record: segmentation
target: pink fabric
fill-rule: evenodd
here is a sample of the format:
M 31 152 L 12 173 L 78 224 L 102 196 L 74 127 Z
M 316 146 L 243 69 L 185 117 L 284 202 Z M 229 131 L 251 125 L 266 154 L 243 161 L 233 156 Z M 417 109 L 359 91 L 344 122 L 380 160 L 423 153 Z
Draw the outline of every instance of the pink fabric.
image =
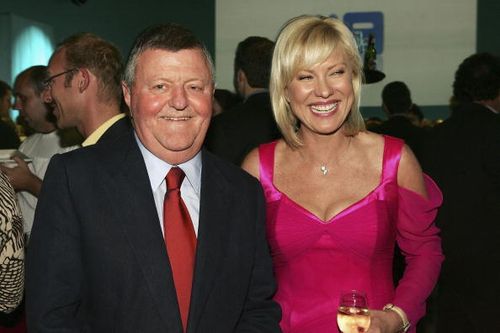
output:
M 437 280 L 443 258 L 438 228 L 432 222 L 443 199 L 440 190 L 428 176 L 424 175 L 429 199 L 425 199 L 416 193 L 397 185 L 397 172 L 403 145 L 401 140 L 385 136 L 383 167 L 380 184 L 364 198 L 345 209 L 326 223 L 279 191 L 273 184 L 274 154 L 276 142 L 260 146 L 260 179 L 265 192 L 267 204 L 267 235 L 271 250 L 278 287 L 275 299 L 280 303 L 283 313 L 281 325 L 284 333 L 297 332 L 306 333 L 337 332 L 336 313 L 340 292 L 354 289 L 366 291 L 370 309 L 381 309 L 386 303 L 394 303 L 406 312 L 413 326 L 410 332 L 414 332 L 416 322 L 425 314 L 425 302 Z M 393 284 L 392 267 L 394 249 L 396 240 L 405 255 L 407 265 L 404 275 L 396 289 Z

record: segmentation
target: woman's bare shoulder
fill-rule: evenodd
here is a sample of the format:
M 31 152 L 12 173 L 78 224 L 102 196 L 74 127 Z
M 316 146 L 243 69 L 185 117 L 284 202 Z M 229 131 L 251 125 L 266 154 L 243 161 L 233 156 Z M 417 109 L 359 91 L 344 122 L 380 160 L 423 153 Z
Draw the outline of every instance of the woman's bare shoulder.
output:
M 400 186 L 418 193 L 427 199 L 427 193 L 426 189 L 422 170 L 420 165 L 414 154 L 410 148 L 405 144 L 402 154 L 398 170 L 398 185 Z

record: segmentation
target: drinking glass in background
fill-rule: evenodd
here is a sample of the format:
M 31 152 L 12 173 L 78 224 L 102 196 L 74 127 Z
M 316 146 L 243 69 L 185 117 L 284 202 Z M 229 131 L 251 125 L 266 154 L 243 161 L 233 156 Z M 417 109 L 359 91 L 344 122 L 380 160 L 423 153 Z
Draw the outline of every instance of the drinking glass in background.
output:
M 368 308 L 368 304 L 366 296 L 364 292 L 353 290 L 349 291 L 349 292 L 341 294 L 337 315 L 337 323 L 341 332 L 346 333 L 357 333 L 366 332 L 370 325 L 370 318 Z

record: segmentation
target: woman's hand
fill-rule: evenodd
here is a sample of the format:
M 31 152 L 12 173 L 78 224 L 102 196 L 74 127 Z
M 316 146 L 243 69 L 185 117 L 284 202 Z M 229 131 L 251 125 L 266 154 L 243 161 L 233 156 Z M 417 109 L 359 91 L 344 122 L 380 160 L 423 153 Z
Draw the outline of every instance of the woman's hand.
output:
M 401 318 L 393 311 L 386 311 L 374 310 L 370 309 L 370 315 L 371 321 L 369 329 L 365 333 L 399 333 L 403 325 Z

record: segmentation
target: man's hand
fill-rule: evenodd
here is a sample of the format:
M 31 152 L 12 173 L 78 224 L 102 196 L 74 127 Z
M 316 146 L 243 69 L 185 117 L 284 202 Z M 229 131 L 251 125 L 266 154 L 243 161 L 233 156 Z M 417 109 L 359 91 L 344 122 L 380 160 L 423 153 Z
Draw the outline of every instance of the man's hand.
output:
M 26 162 L 22 159 L 14 156 L 13 159 L 18 165 L 14 167 L 8 167 L 4 165 L 0 165 L 0 168 L 2 171 L 8 178 L 11 184 L 16 191 L 27 191 L 34 195 L 34 196 L 38 197 L 41 187 L 42 183 L 41 179 L 31 172 Z

